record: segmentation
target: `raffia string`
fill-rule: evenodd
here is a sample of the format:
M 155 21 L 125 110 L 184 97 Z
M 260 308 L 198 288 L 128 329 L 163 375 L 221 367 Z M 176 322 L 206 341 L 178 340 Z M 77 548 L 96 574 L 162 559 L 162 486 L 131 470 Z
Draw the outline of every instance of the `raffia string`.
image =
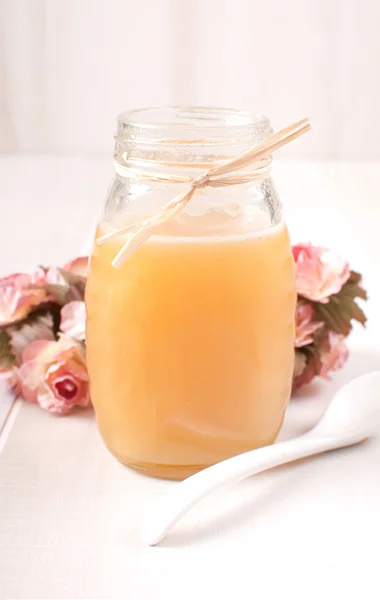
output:
M 277 150 L 310 130 L 310 123 L 306 118 L 289 126 L 274 134 L 250 150 L 236 158 L 211 169 L 204 174 L 194 179 L 145 173 L 140 173 L 134 170 L 125 168 L 123 172 L 128 172 L 129 176 L 139 180 L 159 181 L 171 183 L 188 182 L 190 187 L 187 192 L 178 195 L 165 205 L 159 213 L 100 237 L 95 242 L 100 245 L 127 233 L 130 234 L 123 246 L 112 261 L 112 266 L 119 269 L 132 255 L 162 224 L 171 220 L 184 209 L 197 190 L 207 187 L 222 187 L 241 184 L 256 180 L 261 180 L 267 177 L 270 171 L 269 166 L 261 166 L 262 161 Z M 239 171 L 250 166 L 255 168 L 252 172 L 244 173 L 239 173 Z

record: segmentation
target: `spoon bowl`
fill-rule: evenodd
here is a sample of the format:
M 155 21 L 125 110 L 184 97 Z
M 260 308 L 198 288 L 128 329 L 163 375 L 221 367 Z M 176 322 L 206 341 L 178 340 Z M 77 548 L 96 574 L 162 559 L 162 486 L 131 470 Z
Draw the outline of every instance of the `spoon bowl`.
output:
M 380 428 L 380 371 L 375 371 L 355 378 L 337 391 L 319 422 L 308 434 L 338 438 L 347 438 L 352 444 L 355 439 L 359 442 L 368 437 Z

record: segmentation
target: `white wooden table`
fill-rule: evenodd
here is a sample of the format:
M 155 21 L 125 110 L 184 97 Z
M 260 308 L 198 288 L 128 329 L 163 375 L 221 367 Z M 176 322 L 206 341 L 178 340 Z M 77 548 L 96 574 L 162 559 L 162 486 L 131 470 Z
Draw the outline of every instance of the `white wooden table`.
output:
M 92 411 L 65 418 L 54 417 L 20 400 L 12 407 L 0 398 L 0 598 L 46 599 L 71 598 L 125 598 L 129 600 L 256 598 L 264 599 L 287 598 L 298 600 L 363 598 L 377 600 L 380 596 L 379 554 L 380 532 L 380 436 L 362 445 L 263 473 L 201 503 L 177 527 L 163 545 L 152 549 L 143 545 L 138 534 L 141 519 L 158 494 L 175 483 L 149 479 L 131 471 L 116 462 L 106 450 L 97 431 Z M 276 167 L 276 178 L 294 242 L 311 240 L 337 249 L 363 274 L 371 296 L 366 311 L 370 317 L 367 332 L 356 327 L 351 339 L 351 356 L 344 370 L 338 373 L 332 382 L 316 382 L 291 402 L 280 438 L 285 439 L 307 430 L 316 422 L 337 387 L 359 374 L 380 368 L 379 202 L 380 184 L 378 164 L 279 163 Z M 93 225 L 112 173 L 112 166 L 106 158 L 23 157 L 0 159 L 1 210 L 0 229 L 0 273 L 26 269 L 38 263 L 60 263 L 88 249 Z

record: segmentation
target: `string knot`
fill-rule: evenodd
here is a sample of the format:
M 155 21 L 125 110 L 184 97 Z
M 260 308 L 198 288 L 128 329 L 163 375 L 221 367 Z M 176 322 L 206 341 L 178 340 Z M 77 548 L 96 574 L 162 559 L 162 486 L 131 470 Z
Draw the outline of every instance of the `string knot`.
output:
M 209 180 L 209 174 L 206 173 L 194 179 L 191 183 L 191 187 L 193 188 L 197 188 L 204 187 L 208 184 Z

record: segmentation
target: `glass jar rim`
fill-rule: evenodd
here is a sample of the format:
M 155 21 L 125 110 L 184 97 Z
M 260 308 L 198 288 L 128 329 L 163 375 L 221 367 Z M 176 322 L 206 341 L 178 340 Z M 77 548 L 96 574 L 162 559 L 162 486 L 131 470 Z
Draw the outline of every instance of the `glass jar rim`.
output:
M 242 110 L 213 107 L 179 106 L 168 106 L 166 107 L 155 107 L 132 110 L 121 113 L 117 118 L 118 128 L 116 137 L 120 141 L 127 141 L 133 139 L 140 142 L 160 142 L 177 144 L 183 142 L 196 145 L 203 144 L 235 144 L 249 139 L 258 143 L 269 136 L 272 132 L 270 121 L 266 116 L 260 114 Z

